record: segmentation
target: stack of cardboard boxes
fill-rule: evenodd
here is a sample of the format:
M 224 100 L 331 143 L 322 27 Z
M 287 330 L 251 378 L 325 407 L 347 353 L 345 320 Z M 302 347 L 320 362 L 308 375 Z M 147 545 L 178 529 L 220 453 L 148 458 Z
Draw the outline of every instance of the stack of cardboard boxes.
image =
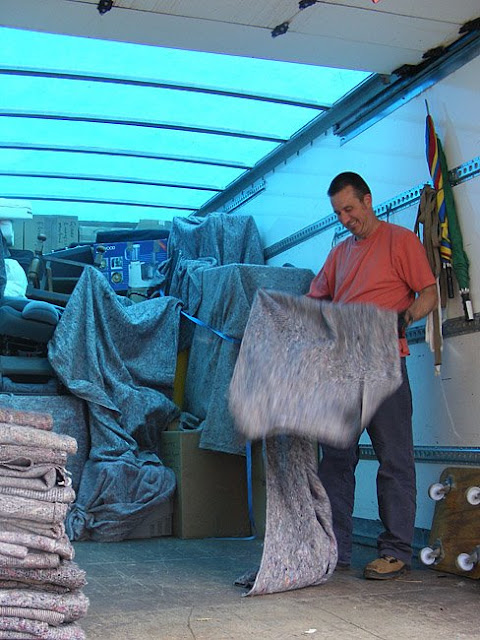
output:
M 37 239 L 39 234 L 44 234 L 46 237 L 43 247 L 43 252 L 48 253 L 54 250 L 66 248 L 72 243 L 78 242 L 78 218 L 74 216 L 49 216 L 33 215 L 31 219 L 27 220 L 15 220 L 13 224 L 14 230 L 14 243 L 13 248 L 33 251 L 37 245 Z

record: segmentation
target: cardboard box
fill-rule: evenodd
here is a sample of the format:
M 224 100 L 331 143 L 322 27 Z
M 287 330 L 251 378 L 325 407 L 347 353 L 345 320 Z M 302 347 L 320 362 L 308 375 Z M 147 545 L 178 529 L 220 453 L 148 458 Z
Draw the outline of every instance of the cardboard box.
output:
M 136 229 L 154 229 L 158 228 L 163 229 L 170 229 L 172 225 L 171 226 L 171 221 L 167 220 L 149 219 L 140 219 L 136 225 Z
M 136 228 L 134 224 L 130 223 L 107 222 L 81 221 L 79 224 L 79 243 L 90 243 L 92 244 L 96 242 L 98 234 L 108 232 L 127 231 L 131 231 Z
M 43 254 L 49 253 L 57 249 L 63 249 L 74 243 L 78 243 L 78 218 L 74 216 L 41 216 L 34 215 L 31 220 L 24 221 L 24 239 L 23 248 L 34 251 L 38 243 L 37 238 L 40 233 L 46 235 L 46 240 L 43 245 Z
M 199 449 L 200 431 L 164 431 L 161 435 L 161 446 L 159 454 L 164 464 L 174 470 L 177 481 L 177 488 L 174 500 L 173 523 L 173 535 L 180 538 L 231 537 L 244 537 L 251 534 L 248 513 L 246 467 L 245 457 Z
M 130 289 L 141 289 L 151 287 L 155 266 L 166 260 L 167 256 L 166 239 L 146 240 L 133 242 L 99 243 L 94 244 L 94 249 L 100 245 L 106 248 L 100 270 L 104 273 L 114 290 L 124 292 Z
M 25 220 L 13 220 L 12 223 L 13 227 L 14 239 L 13 247 L 11 248 L 22 250 L 24 249 L 24 234 Z
M 142 539 L 166 536 L 170 536 L 172 533 L 172 524 L 173 500 L 169 500 L 161 504 L 146 517 L 144 521 L 139 524 L 125 539 Z

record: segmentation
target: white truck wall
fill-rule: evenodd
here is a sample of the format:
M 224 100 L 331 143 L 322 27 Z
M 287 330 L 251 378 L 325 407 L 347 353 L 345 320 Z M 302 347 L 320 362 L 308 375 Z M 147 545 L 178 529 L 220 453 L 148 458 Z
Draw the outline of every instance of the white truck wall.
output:
M 480 59 L 478 57 L 436 85 L 405 104 L 364 132 L 342 146 L 339 139 L 330 133 L 317 139 L 308 147 L 266 176 L 266 190 L 239 209 L 237 213 L 253 215 L 266 247 L 332 213 L 326 193 L 331 179 L 340 171 L 351 170 L 362 174 L 371 187 L 376 206 L 430 179 L 425 153 L 425 133 L 426 99 L 451 170 L 480 155 Z M 408 365 L 414 399 L 414 420 L 415 444 L 425 446 L 463 446 L 480 447 L 480 384 L 476 366 L 480 359 L 480 332 L 445 339 L 441 376 L 434 376 L 433 357 L 425 344 L 412 344 Z M 480 311 L 480 217 L 478 213 L 480 198 L 480 175 L 453 188 L 466 251 L 470 259 L 471 293 L 475 311 Z M 332 228 L 272 258 L 269 263 L 277 266 L 288 263 L 318 271 L 331 247 L 335 229 Z M 378 520 L 375 483 L 376 461 L 363 460 L 359 463 L 355 517 Z M 427 496 L 428 485 L 437 480 L 445 465 L 417 462 L 418 504 L 416 527 L 430 529 L 434 504 Z M 390 221 L 413 229 L 417 209 L 415 205 L 391 215 Z M 464 315 L 458 297 L 449 302 L 445 317 L 452 318 Z M 361 443 L 370 443 L 365 433 Z

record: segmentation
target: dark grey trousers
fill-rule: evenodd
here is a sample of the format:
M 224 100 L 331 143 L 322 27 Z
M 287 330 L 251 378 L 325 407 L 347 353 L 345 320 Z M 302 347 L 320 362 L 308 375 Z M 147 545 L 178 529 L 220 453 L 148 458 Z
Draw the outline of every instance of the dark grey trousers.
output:
M 412 400 L 405 359 L 401 358 L 403 381 L 401 387 L 380 406 L 367 429 L 375 452 L 379 462 L 377 477 L 377 496 L 380 519 L 385 529 L 378 538 L 378 547 L 379 555 L 391 555 L 410 565 L 411 559 L 416 506 L 416 484 L 412 428 Z M 355 486 L 355 471 L 359 458 L 358 443 L 349 448 L 341 450 L 322 445 L 323 456 L 319 469 L 319 476 L 331 501 L 333 516 L 333 527 L 337 538 L 339 563 L 350 563 L 352 548 L 353 513 Z

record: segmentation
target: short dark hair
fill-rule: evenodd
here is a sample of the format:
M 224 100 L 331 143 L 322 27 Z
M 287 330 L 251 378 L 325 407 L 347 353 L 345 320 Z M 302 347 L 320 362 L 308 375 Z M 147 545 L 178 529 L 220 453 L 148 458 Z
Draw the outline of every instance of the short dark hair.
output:
M 353 188 L 358 199 L 362 201 L 365 195 L 370 194 L 371 196 L 371 191 L 368 185 L 365 181 L 359 174 L 352 172 L 342 172 L 335 177 L 332 181 L 327 192 L 328 197 L 333 196 L 343 189 L 349 186 Z

